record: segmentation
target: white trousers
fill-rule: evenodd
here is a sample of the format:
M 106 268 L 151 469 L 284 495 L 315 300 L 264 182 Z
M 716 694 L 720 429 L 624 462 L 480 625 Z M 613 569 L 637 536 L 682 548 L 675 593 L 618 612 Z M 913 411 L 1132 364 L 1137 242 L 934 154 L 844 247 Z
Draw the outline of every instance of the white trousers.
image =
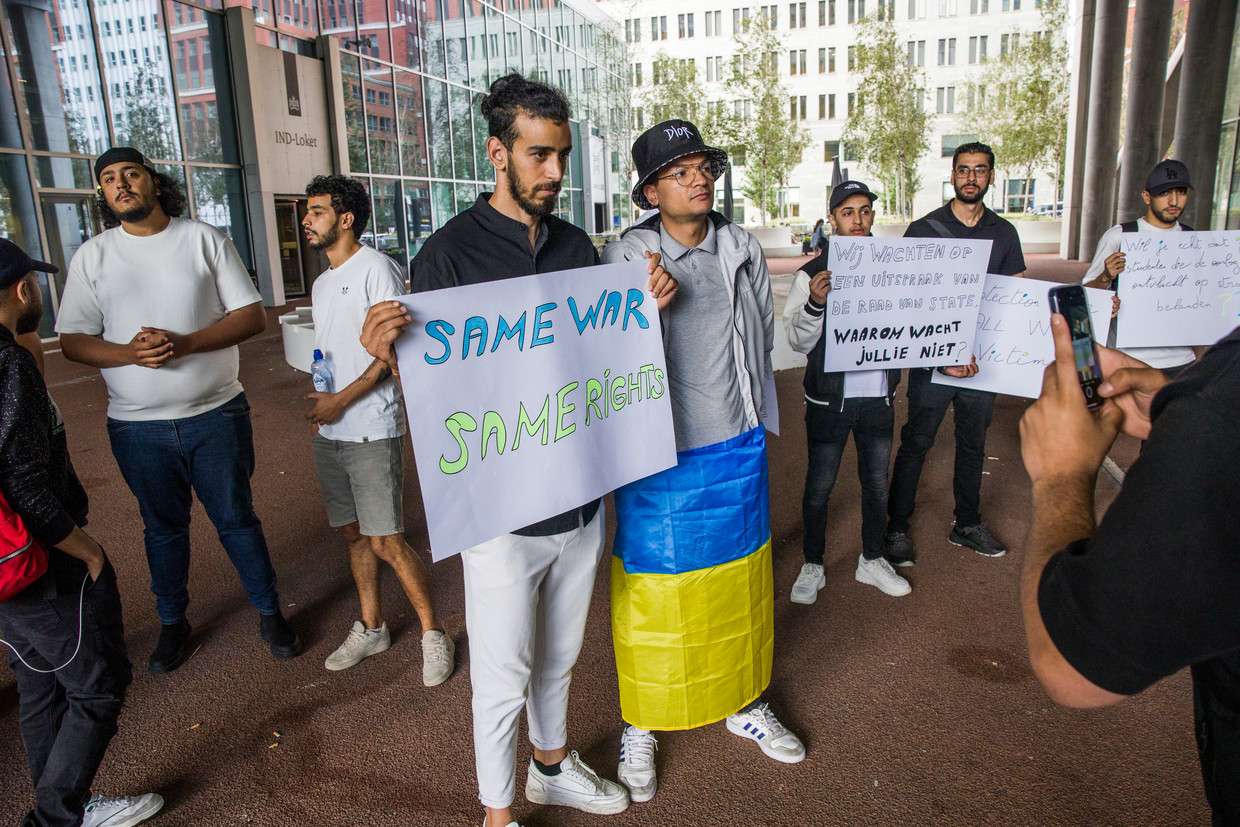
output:
M 605 540 L 605 513 L 602 506 L 589 525 L 553 536 L 531 537 L 508 534 L 462 552 L 472 694 L 474 744 L 480 800 L 485 807 L 506 808 L 514 799 L 516 747 L 520 709 L 525 705 L 530 739 L 535 748 L 549 752 L 567 744 L 566 716 L 571 672 L 581 648 L 592 591 Z

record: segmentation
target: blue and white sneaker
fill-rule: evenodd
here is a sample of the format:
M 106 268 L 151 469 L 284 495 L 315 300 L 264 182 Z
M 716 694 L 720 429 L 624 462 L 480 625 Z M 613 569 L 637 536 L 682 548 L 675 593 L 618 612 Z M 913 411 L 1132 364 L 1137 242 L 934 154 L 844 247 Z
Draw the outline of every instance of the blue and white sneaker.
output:
M 799 763 L 805 756 L 805 749 L 801 741 L 784 727 L 777 719 L 767 703 L 763 702 L 741 711 L 729 715 L 726 720 L 727 729 L 734 734 L 756 741 L 767 756 L 784 763 Z

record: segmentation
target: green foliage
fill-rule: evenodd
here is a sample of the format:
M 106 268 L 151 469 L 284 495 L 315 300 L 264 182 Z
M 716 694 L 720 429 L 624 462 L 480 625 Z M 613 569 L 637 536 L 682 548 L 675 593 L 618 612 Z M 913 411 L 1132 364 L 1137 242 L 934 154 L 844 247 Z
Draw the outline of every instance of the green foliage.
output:
M 908 65 L 905 51 L 898 46 L 896 30 L 892 21 L 866 17 L 858 24 L 854 67 L 860 77 L 854 102 L 842 139 L 860 161 L 864 162 L 877 178 L 885 212 L 903 217 L 909 216 L 912 198 L 920 186 L 918 160 L 930 149 L 927 134 L 929 117 L 924 104 L 926 93 L 924 73 Z
M 1064 34 L 1067 16 L 1067 0 L 1043 0 L 1041 11 L 1044 27 L 1041 32 L 1012 34 L 1006 54 L 990 61 L 968 92 L 970 107 L 965 119 L 968 130 L 995 149 L 997 167 L 1019 172 L 1028 183 L 1035 169 L 1046 163 L 1052 168 L 1059 188 L 1066 158 L 1069 93 L 1068 52 Z M 1060 200 L 1056 191 L 1053 202 Z
M 166 85 L 161 86 L 157 83 L 163 76 L 158 65 L 149 61 L 138 70 L 133 79 L 130 93 L 125 99 L 123 115 L 117 118 L 117 143 L 136 147 L 150 159 L 180 159 L 180 154 L 171 117 L 173 103 Z

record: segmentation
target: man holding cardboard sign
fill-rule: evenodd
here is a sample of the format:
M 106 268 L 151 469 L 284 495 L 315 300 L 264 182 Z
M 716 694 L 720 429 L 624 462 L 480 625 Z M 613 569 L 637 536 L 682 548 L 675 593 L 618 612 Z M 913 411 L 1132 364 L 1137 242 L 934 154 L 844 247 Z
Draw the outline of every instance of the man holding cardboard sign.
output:
M 909 378 L 908 413 L 894 465 L 888 505 L 887 555 L 896 566 L 912 566 L 916 558 L 909 532 L 922 467 L 950 404 L 954 409 L 956 443 L 954 479 L 955 523 L 948 538 L 953 544 L 966 546 L 985 556 L 1002 556 L 1007 549 L 983 527 L 979 510 L 986 432 L 991 421 L 995 397 L 993 393 L 933 384 L 930 369 L 911 369 Z M 956 197 L 947 204 L 910 225 L 904 237 L 990 239 L 992 244 L 987 273 L 1022 277 L 1026 268 L 1015 227 L 985 206 L 982 199 L 993 182 L 995 155 L 989 146 L 976 142 L 959 145 L 953 157 L 951 176 Z M 964 378 L 977 374 L 975 360 L 968 365 L 938 368 L 947 375 Z

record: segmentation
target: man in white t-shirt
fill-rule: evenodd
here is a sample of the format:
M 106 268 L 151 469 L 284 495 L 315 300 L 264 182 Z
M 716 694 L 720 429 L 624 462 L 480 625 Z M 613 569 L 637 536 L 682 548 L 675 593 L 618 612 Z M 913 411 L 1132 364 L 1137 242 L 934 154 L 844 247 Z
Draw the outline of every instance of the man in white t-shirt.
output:
M 361 620 L 355 622 L 344 643 L 327 658 L 325 667 L 336 672 L 390 648 L 390 636 L 380 608 L 379 560 L 391 565 L 419 617 L 423 631 L 423 681 L 429 687 L 445 682 L 453 671 L 454 646 L 437 621 L 424 564 L 403 538 L 403 467 L 401 438 L 406 430 L 401 391 L 387 364 L 368 355 L 360 340 L 363 322 L 372 304 L 406 294 L 402 273 L 395 261 L 358 241 L 370 218 L 369 197 L 361 181 L 344 176 L 317 176 L 307 185 L 308 213 L 301 225 L 310 247 L 325 253 L 332 265 L 314 281 L 311 296 L 317 348 L 330 363 L 335 385 L 326 392 L 312 392 L 306 397 L 315 403 L 306 416 L 315 430 L 312 442 L 317 474 L 330 525 L 343 530 L 361 606 Z
M 152 675 L 170 672 L 183 662 L 189 651 L 191 628 L 185 617 L 188 601 L 190 507 L 194 493 L 202 503 L 260 618 L 260 634 L 276 658 L 293 658 L 300 650 L 300 640 L 281 615 L 274 571 L 260 521 L 253 511 L 250 478 L 254 469 L 253 437 L 248 402 L 238 379 L 239 343 L 263 331 L 266 322 L 261 300 L 233 244 L 220 230 L 201 222 L 181 218 L 187 201 L 174 181 L 158 172 L 136 148 L 111 148 L 96 160 L 97 210 L 108 229 L 87 241 L 72 258 L 56 328 L 67 359 L 100 368 L 110 396 L 107 425 L 113 455 L 141 510 L 147 557 L 162 630 L 148 667 Z
M 1136 220 L 1112 226 L 1100 239 L 1092 262 L 1083 280 L 1085 286 L 1116 291 L 1119 274 L 1125 269 L 1125 255 L 1120 250 L 1121 235 L 1126 232 L 1155 233 L 1193 230 L 1179 221 L 1191 185 L 1187 167 L 1178 160 L 1164 160 L 1155 166 L 1148 175 L 1142 196 L 1148 207 L 1146 215 Z M 1189 346 L 1174 347 L 1136 347 L 1124 349 L 1125 353 L 1163 371 L 1170 378 L 1194 360 L 1194 351 Z M 1105 344 L 1114 347 L 1118 320 L 1113 319 Z

